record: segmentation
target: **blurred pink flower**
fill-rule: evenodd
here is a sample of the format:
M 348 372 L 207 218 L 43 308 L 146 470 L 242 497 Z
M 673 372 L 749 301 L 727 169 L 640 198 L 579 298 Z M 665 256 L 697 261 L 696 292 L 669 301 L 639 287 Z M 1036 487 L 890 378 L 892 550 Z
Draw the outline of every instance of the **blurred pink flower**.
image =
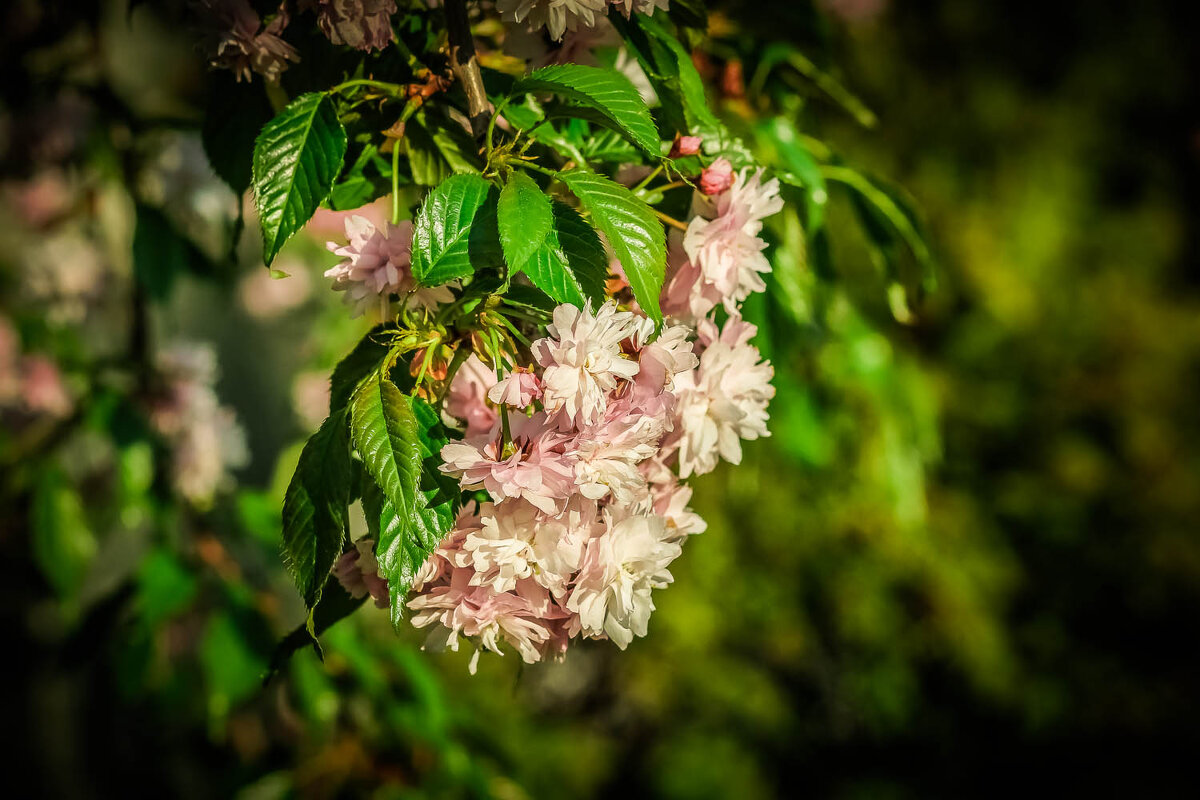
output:
M 257 268 L 246 275 L 238 282 L 237 291 L 240 304 L 247 313 L 258 319 L 272 319 L 303 304 L 311 295 L 311 281 L 304 264 L 278 259 L 275 264 L 275 268 L 287 273 L 287 277 L 275 278 L 268 269 Z
M 490 432 L 497 420 L 497 412 L 485 402 L 490 389 L 497 384 L 495 373 L 472 353 L 461 365 L 451 382 L 451 386 L 446 399 L 446 413 L 465 423 L 465 435 L 469 437 Z

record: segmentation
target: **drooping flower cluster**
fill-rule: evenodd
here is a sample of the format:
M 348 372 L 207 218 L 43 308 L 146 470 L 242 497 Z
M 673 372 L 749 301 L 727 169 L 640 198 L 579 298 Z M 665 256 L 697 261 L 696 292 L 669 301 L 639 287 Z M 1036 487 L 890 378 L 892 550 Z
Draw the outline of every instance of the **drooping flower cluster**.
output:
M 350 216 L 344 221 L 348 244 L 328 243 L 327 248 L 344 260 L 323 274 L 334 280 L 334 290 L 345 292 L 345 302 L 354 309 L 353 316 L 357 317 L 373 306 L 386 309 L 389 297 L 398 293 L 403 301 L 428 308 L 452 301 L 453 297 L 449 287 L 418 288 L 411 271 L 412 222 L 406 221 L 396 224 L 386 223 L 381 229 L 362 216 Z
M 414 626 L 430 629 L 427 645 L 457 650 L 465 637 L 479 652 L 515 649 L 526 663 L 563 655 L 573 639 L 610 639 L 622 648 L 646 633 L 656 591 L 672 583 L 671 565 L 688 536 L 705 530 L 705 521 L 689 507 L 693 492 L 685 480 L 713 470 L 721 460 L 739 463 L 743 441 L 766 436 L 773 369 L 750 342 L 757 330 L 739 315 L 742 300 L 765 287 L 761 275 L 771 269 L 763 254 L 762 220 L 782 207 L 776 180 L 765 181 L 761 170 L 736 173 L 727 161 L 717 160 L 701 179 L 687 232 L 670 240 L 669 278 L 660 301 L 667 319 L 659 328 L 633 303 L 626 309 L 614 298 L 597 307 L 558 305 L 543 335 L 491 367 L 495 354 L 468 356 L 451 377 L 442 410 L 464 433 L 441 450 L 441 469 L 480 499 L 462 507 L 453 529 L 416 574 L 408 604 Z M 408 263 L 409 230 L 393 226 L 384 232 L 354 219 L 346 222 L 350 245 L 332 249 L 347 260 L 330 272 L 360 307 L 382 296 L 414 290 Z M 353 595 L 386 596 L 375 566 L 360 542 L 337 566 L 334 573 Z M 625 298 L 621 265 L 614 262 L 608 291 Z M 675 147 L 695 155 L 703 143 L 681 135 Z M 444 291 L 419 302 L 432 306 L 452 300 L 454 293 Z
M 356 48 L 364 51 L 381 50 L 388 46 L 393 40 L 391 17 L 397 10 L 396 0 L 315 0 L 318 25 L 332 43 Z
M 228 478 L 230 470 L 244 465 L 249 457 L 244 435 L 231 409 L 221 405 L 214 389 L 217 374 L 215 353 L 210 347 L 192 344 L 178 344 L 160 353 L 157 366 L 165 384 L 151 403 L 150 420 L 156 431 L 167 440 L 171 450 L 171 477 L 175 489 L 190 502 L 201 507 L 209 505 L 218 489 Z

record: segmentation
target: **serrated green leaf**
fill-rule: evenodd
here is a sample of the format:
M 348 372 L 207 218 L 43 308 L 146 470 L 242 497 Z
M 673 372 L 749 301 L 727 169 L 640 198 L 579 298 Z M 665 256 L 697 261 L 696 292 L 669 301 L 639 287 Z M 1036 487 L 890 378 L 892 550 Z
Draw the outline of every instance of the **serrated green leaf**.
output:
M 415 443 L 421 463 L 418 479 L 420 487 L 414 497 L 415 503 L 410 514 L 399 513 L 397 504 L 373 481 L 364 481 L 362 501 L 370 532 L 376 539 L 376 556 L 381 575 L 388 580 L 390 616 L 394 625 L 398 625 L 404 617 L 404 603 L 416 572 L 453 527 L 458 484 L 438 471 L 440 449 L 449 438 L 435 410 L 422 400 L 414 399 L 411 405 L 415 431 Z
M 347 145 L 347 138 L 331 99 L 322 94 L 310 93 L 300 96 L 265 126 L 255 142 L 253 164 L 253 181 L 256 203 L 264 238 L 264 260 L 269 265 L 286 241 L 304 226 L 330 192 L 341 168 Z
M 553 205 L 553 226 L 546 240 L 520 268 L 533 284 L 559 303 L 569 303 L 581 307 L 590 299 L 595 306 L 603 302 L 608 269 L 608 260 L 602 244 L 595 232 L 572 208 L 556 201 Z
M 417 431 L 417 422 L 408 398 L 386 377 L 381 375 L 363 380 L 350 402 L 352 439 L 368 472 L 401 517 L 412 519 L 417 503 L 416 495 L 420 486 L 422 457 Z
M 342 359 L 334 369 L 330 379 L 330 414 L 346 407 L 359 383 L 380 365 L 389 352 L 389 347 L 385 340 L 385 334 L 395 329 L 393 325 L 386 323 L 375 326 L 363 337 L 349 354 Z
M 464 174 L 449 178 L 428 194 L 416 218 L 412 254 L 412 271 L 419 283 L 425 286 L 438 286 L 453 280 L 467 278 L 480 269 L 499 266 L 503 263 L 496 218 L 496 195 L 491 184 L 479 176 Z
M 643 311 L 658 323 L 662 320 L 659 299 L 665 275 L 666 249 L 664 229 L 651 208 L 628 189 L 603 176 L 580 169 L 560 173 L 558 177 L 576 196 L 590 215 L 595 226 L 603 233 L 625 272 L 635 297 Z
M 542 191 L 535 181 L 523 172 L 513 172 L 498 196 L 498 228 L 504 256 L 511 270 L 519 270 L 534 253 L 544 247 L 554 221 L 549 198 Z
M 347 525 L 347 510 L 351 495 L 352 468 L 345 412 L 339 410 L 329 416 L 303 448 L 296 470 L 285 494 L 283 513 L 283 554 L 285 565 L 295 581 L 308 607 L 316 606 L 334 563 L 342 551 Z
M 661 155 L 659 135 L 648 108 L 635 87 L 624 75 L 612 69 L 571 64 L 545 66 L 516 82 L 512 94 L 543 92 L 555 93 L 596 111 L 609 123 L 650 156 L 656 158 Z

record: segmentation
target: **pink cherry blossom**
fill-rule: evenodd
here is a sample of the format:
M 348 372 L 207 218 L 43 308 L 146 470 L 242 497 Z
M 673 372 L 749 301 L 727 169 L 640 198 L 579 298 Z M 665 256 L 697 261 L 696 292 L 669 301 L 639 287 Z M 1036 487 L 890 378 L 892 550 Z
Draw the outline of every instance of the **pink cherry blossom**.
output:
M 578 630 L 586 636 L 607 636 L 623 650 L 637 636 L 646 636 L 649 617 L 654 608 L 651 591 L 670 584 L 672 577 L 667 567 L 681 552 L 679 543 L 669 541 L 664 519 L 655 515 L 634 514 L 628 515 L 610 514 L 606 516 L 604 533 L 588 541 L 580 572 L 566 606 L 567 610 L 578 613 Z
M 488 399 L 494 403 L 506 405 L 516 408 L 525 408 L 542 395 L 541 383 L 539 379 L 530 368 L 518 367 L 507 374 L 488 391 Z
M 703 474 L 715 468 L 719 456 L 734 464 L 740 463 L 742 453 L 740 440 L 769 436 L 766 406 L 775 393 L 770 381 L 774 373 L 769 361 L 760 361 L 759 351 L 748 342 L 756 332 L 756 326 L 732 316 L 719 333 L 714 322 L 701 322 L 700 340 L 704 347 L 697 370 L 677 376 L 679 404 L 677 411 L 679 420 L 671 439 L 679 448 L 680 476 L 685 478 L 692 474 Z
M 602 418 L 607 404 L 606 394 L 617 386 L 617 381 L 631 379 L 637 374 L 638 364 L 624 356 L 620 344 L 638 328 L 638 320 L 632 313 L 618 311 L 615 304 L 609 300 L 593 316 L 589 308 L 580 309 L 566 303 L 555 308 L 552 324 L 546 327 L 549 336 L 533 343 L 533 352 L 538 362 L 544 369 L 542 380 L 544 409 L 551 414 L 560 414 L 570 421 L 593 425 Z
M 670 158 L 679 158 L 684 156 L 697 155 L 700 151 L 702 141 L 700 137 L 696 136 L 685 136 L 677 134 L 673 142 L 669 155 Z
M 459 477 L 463 488 L 486 490 L 496 503 L 508 498 L 523 498 L 547 514 L 556 514 L 572 491 L 574 476 L 573 470 L 561 450 L 565 437 L 548 424 L 545 414 L 539 412 L 528 418 L 514 414 L 511 424 L 512 440 L 506 445 L 499 431 L 446 444 L 440 454 L 446 463 L 441 466 L 442 471 Z
M 345 218 L 345 230 L 348 242 L 345 246 L 329 242 L 326 247 L 344 260 L 323 274 L 334 280 L 333 290 L 346 292 L 345 302 L 353 308 L 353 317 L 361 316 L 367 308 L 378 307 L 386 311 L 388 296 L 399 294 L 403 303 L 412 302 L 415 306 L 431 309 L 454 300 L 449 287 L 418 288 L 411 272 L 412 223 L 406 220 L 395 226 L 387 222 L 381 230 L 364 217 L 355 215 Z
M 354 547 L 341 555 L 335 565 L 333 571 L 334 576 L 352 598 L 361 598 L 370 594 L 377 608 L 386 608 L 389 604 L 389 591 L 387 581 L 379 575 L 377 563 L 374 552 L 374 540 L 367 538 L 356 541 Z
M 470 437 L 491 431 L 498 418 L 496 410 L 486 404 L 487 394 L 497 383 L 495 372 L 472 353 L 461 365 L 452 380 L 446 401 L 446 412 L 451 416 L 464 422 L 466 435 Z
M 760 273 L 770 272 L 770 265 L 763 253 L 766 244 L 759 236 L 764 218 L 779 211 L 783 206 L 776 178 L 763 184 L 761 169 L 752 174 L 747 171 L 740 173 L 729 190 L 718 195 L 711 205 L 712 217 L 708 219 L 700 215 L 692 219 L 685 234 L 683 246 L 690 261 L 699 268 L 703 281 L 715 287 L 728 311 L 736 313 L 738 304 L 751 294 L 766 289 Z

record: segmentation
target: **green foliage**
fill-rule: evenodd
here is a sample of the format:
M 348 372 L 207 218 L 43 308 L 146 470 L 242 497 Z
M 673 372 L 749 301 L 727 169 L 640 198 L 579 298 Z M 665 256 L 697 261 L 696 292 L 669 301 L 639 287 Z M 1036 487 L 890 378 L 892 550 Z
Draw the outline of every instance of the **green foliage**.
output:
M 97 542 L 91 530 L 79 495 L 60 472 L 48 471 L 43 474 L 34 494 L 31 524 L 33 555 L 44 576 L 59 596 L 68 599 L 77 596 L 86 573 L 97 552 Z
M 604 235 L 622 265 L 640 307 L 658 323 L 662 320 L 658 297 L 665 277 L 666 243 L 662 227 L 649 206 L 625 187 L 601 175 L 580 169 L 560 173 L 558 177 L 580 201 L 595 225 Z
M 285 497 L 283 513 L 283 551 L 284 561 L 309 609 L 316 605 L 335 561 L 341 553 L 346 536 L 347 510 L 350 501 L 352 474 L 346 413 L 341 410 L 332 413 L 305 446 Z
M 519 267 L 532 283 L 558 303 L 569 303 L 582 307 L 589 299 L 595 307 L 603 302 L 605 283 L 608 272 L 607 255 L 594 229 L 572 208 L 556 200 L 552 207 L 552 225 L 546 238 Z
M 512 94 L 547 92 L 555 93 L 596 112 L 599 120 L 618 131 L 651 157 L 660 156 L 659 136 L 646 104 L 628 78 L 614 70 L 571 64 L 544 66 L 517 81 L 512 90 Z
M 489 182 L 477 176 L 464 174 L 451 177 L 436 187 L 426 198 L 415 221 L 412 251 L 412 271 L 418 282 L 426 286 L 435 286 L 470 277 L 479 269 L 500 265 L 502 257 L 496 218 L 496 193 Z
M 330 192 L 342 166 L 342 160 L 347 148 L 347 137 L 332 100 L 325 94 L 309 93 L 299 97 L 265 126 L 256 140 L 253 159 L 253 187 L 264 240 L 264 259 L 269 266 L 287 240 L 303 227 Z
M 499 234 L 506 262 L 513 271 L 519 270 L 534 253 L 544 247 L 554 222 L 550 201 L 532 178 L 521 172 L 514 172 L 505 183 L 498 200 L 498 218 Z

